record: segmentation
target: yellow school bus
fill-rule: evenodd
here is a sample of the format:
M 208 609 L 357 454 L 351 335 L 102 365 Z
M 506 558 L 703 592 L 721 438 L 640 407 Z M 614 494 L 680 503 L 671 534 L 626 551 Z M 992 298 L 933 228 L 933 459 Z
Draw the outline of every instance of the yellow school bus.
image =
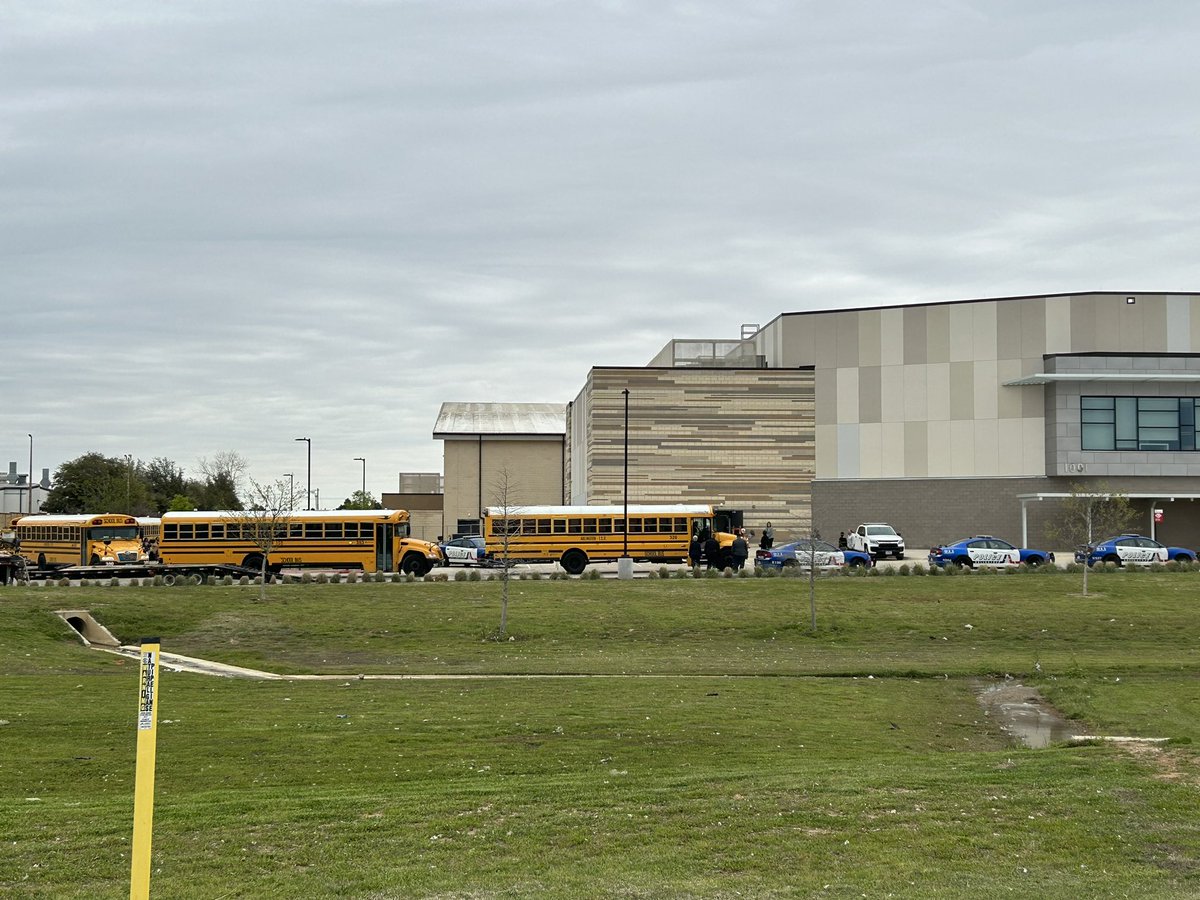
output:
M 437 544 L 410 538 L 409 512 L 402 510 L 329 510 L 284 513 L 270 518 L 267 514 L 214 511 L 169 511 L 162 515 L 159 536 L 159 556 L 167 565 L 235 565 L 259 571 L 264 561 L 272 572 L 285 567 L 323 567 L 360 569 L 366 571 L 396 571 L 424 575 L 443 560 Z M 258 536 L 264 533 L 273 534 L 268 542 Z
M 689 545 L 694 534 L 703 539 L 713 533 L 724 549 L 735 539 L 732 533 L 714 532 L 714 510 L 712 506 L 684 504 L 629 504 L 628 509 L 628 531 L 626 535 L 624 506 L 550 506 L 490 507 L 484 510 L 485 549 L 493 560 L 499 561 L 507 553 L 509 561 L 558 562 L 568 574 L 581 574 L 590 562 L 615 560 L 623 556 L 627 545 L 629 557 L 639 561 L 679 563 L 687 560 Z
M 147 561 L 135 517 L 120 514 L 38 515 L 21 517 L 15 525 L 20 555 L 40 569 L 81 565 L 138 564 Z

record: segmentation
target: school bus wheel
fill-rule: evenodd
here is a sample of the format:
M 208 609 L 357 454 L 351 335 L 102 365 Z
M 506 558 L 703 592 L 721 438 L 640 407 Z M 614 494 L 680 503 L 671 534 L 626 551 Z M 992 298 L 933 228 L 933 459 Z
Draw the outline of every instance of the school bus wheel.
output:
M 588 562 L 587 556 L 582 550 L 576 549 L 570 549 L 563 553 L 560 561 L 563 569 L 569 574 L 574 575 L 582 574 L 586 567 Z
M 433 568 L 421 554 L 414 552 L 410 552 L 404 556 L 400 567 L 402 572 L 406 574 L 412 574 L 418 576 L 422 576 Z

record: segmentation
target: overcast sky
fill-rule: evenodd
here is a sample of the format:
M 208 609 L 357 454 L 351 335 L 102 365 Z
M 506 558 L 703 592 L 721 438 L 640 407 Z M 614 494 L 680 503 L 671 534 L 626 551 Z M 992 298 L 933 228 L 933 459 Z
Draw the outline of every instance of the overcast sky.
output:
M 729 337 L 787 311 L 1055 292 L 1199 290 L 1200 3 L 1122 0 L 874 0 L 835 2 L 533 2 L 529 0 L 358 2 L 40 2 L 0 4 L 0 286 L 6 323 L 0 379 L 6 398 L 0 453 L 25 471 L 31 431 L 36 473 L 94 449 L 110 456 L 169 457 L 194 474 L 198 458 L 235 449 L 261 482 L 305 472 L 305 446 L 293 437 L 312 437 L 312 482 L 330 506 L 358 487 L 365 455 L 368 491 L 395 490 L 398 471 L 441 471 L 441 444 L 430 437 L 441 401 L 570 401 L 594 365 L 644 365 L 671 337 Z

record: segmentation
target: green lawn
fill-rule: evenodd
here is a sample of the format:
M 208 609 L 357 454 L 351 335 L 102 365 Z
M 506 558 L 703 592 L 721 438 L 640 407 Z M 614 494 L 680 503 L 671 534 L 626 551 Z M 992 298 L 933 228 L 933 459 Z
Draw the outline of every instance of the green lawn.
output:
M 1091 598 L 1080 598 L 1078 577 L 1064 575 L 829 579 L 818 584 L 818 632 L 809 635 L 807 583 L 791 579 L 515 582 L 509 613 L 513 642 L 483 640 L 498 622 L 498 584 L 274 585 L 262 604 L 254 587 L 0 589 L 0 820 L 4 825 L 0 888 L 19 897 L 127 897 L 135 746 L 136 662 L 84 649 L 50 610 L 85 607 L 124 640 L 161 635 L 163 649 L 285 673 L 592 674 L 647 676 L 389 681 L 255 682 L 166 673 L 161 684 L 152 894 L 157 897 L 991 897 L 1180 897 L 1200 895 L 1200 836 L 1196 822 L 1200 688 L 1195 662 L 1200 626 L 1194 613 L 1200 574 L 1116 574 L 1093 578 Z M 1107 745 L 1027 750 L 1013 747 L 974 700 L 977 679 L 1007 672 L 1035 683 L 1066 712 L 1104 732 L 1172 737 L 1165 750 L 1138 752 Z

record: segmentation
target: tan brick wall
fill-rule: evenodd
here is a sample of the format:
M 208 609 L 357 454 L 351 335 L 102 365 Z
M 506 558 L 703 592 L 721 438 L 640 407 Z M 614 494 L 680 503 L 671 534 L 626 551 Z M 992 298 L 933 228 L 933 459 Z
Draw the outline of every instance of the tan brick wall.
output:
M 815 449 L 813 372 L 804 370 L 730 369 L 621 369 L 593 369 L 583 394 L 587 415 L 587 497 L 573 497 L 571 502 L 620 503 L 623 499 L 624 417 L 623 388 L 629 388 L 629 502 L 697 502 L 745 510 L 747 527 L 757 531 L 770 520 L 782 534 L 807 528 L 809 516 L 809 485 L 814 472 Z
M 548 440 L 509 440 L 484 437 L 482 444 L 477 440 L 444 440 L 445 489 L 445 535 L 454 533 L 458 519 L 477 519 L 482 506 L 494 505 L 497 501 L 498 479 L 506 469 L 510 480 L 510 505 L 559 504 L 563 502 L 563 441 L 559 438 Z M 480 455 L 482 451 L 482 487 L 480 483 Z

